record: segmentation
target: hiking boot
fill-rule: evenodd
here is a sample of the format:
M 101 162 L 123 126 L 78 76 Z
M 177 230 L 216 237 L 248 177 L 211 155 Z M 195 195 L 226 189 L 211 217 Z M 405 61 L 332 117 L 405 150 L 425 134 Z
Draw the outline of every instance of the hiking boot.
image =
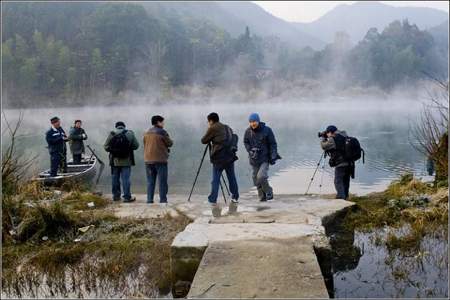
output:
M 113 197 L 112 201 L 113 199 L 113 202 L 117 202 L 121 200 L 121 199 L 122 198 L 118 197 L 119 198 Z
M 230 214 L 234 214 L 237 213 L 238 204 L 238 200 L 232 199 L 229 205 L 228 213 Z
M 221 208 L 219 204 L 215 203 L 214 203 L 212 204 L 211 205 L 212 213 L 213 217 L 217 218 L 221 216 Z
M 273 201 L 274 200 L 273 195 L 274 194 L 266 194 L 266 201 Z
M 134 197 L 129 198 L 131 199 L 124 199 L 123 202 L 126 203 L 130 203 L 136 201 L 136 198 Z

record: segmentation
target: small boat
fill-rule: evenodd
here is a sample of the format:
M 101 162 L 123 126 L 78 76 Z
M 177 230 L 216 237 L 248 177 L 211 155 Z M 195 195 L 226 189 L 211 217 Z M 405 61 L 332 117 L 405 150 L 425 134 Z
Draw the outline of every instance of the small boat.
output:
M 95 156 L 92 156 L 87 158 L 83 158 L 80 164 L 74 164 L 72 160 L 67 163 L 67 168 L 66 172 L 58 172 L 57 176 L 53 177 L 50 176 L 50 169 L 44 171 L 39 173 L 37 177 L 33 178 L 32 181 L 39 182 L 43 183 L 44 186 L 52 186 L 59 187 L 66 183 L 81 184 L 91 184 L 95 177 L 96 173 L 97 159 Z

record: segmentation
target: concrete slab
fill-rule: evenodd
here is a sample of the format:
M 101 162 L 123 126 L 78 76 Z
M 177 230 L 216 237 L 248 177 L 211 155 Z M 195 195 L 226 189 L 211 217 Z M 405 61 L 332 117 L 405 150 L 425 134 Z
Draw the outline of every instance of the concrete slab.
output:
M 227 215 L 227 207 L 221 202 L 223 217 L 213 218 L 208 204 L 194 196 L 190 203 L 182 202 L 175 204 L 176 210 L 189 216 L 194 220 L 173 240 L 172 249 L 177 256 L 172 256 L 172 267 L 176 274 L 181 267 L 187 265 L 193 270 L 195 265 L 200 266 L 194 275 L 183 274 L 183 279 L 173 278 L 177 283 L 173 294 L 183 297 L 189 292 L 189 297 L 222 298 L 258 297 L 275 298 L 318 298 L 329 298 L 314 249 L 326 249 L 328 241 L 325 236 L 324 224 L 334 220 L 336 215 L 355 204 L 347 201 L 296 195 L 288 195 L 278 196 L 274 202 L 257 202 L 254 196 L 247 195 L 240 201 L 237 214 Z M 206 249 L 202 260 L 198 259 L 202 249 Z M 295 261 L 302 261 L 299 267 Z M 189 282 L 193 282 L 189 290 Z M 190 256 L 189 252 L 196 253 Z M 176 289 L 181 286 L 185 289 Z
M 223 216 L 219 218 L 212 218 L 210 205 L 206 201 L 207 197 L 203 195 L 194 195 L 188 203 L 185 195 L 169 195 L 169 205 L 147 204 L 145 195 L 136 195 L 137 202 L 114 204 L 113 212 L 120 217 L 147 218 L 158 218 L 168 214 L 175 216 L 182 213 L 194 220 L 173 241 L 171 249 L 171 268 L 174 284 L 172 292 L 175 297 L 184 297 L 189 293 L 189 297 L 198 298 L 316 298 L 329 298 L 314 249 L 326 250 L 328 241 L 325 235 L 325 226 L 332 226 L 337 216 L 355 204 L 347 201 L 299 195 L 284 195 L 276 196 L 276 200 L 271 202 L 258 202 L 255 195 L 245 194 L 240 199 L 237 214 L 228 215 L 227 206 L 221 202 Z
M 328 298 L 327 290 L 315 255 L 312 248 L 310 239 L 306 237 L 281 240 L 280 239 L 215 242 L 211 243 L 204 255 L 189 292 L 188 298 L 317 298 Z
M 323 227 L 319 226 L 304 224 L 289 224 L 267 223 L 236 223 L 214 224 L 204 224 L 195 222 L 188 225 L 183 232 L 179 234 L 180 238 L 177 236 L 172 244 L 172 247 L 204 245 L 205 241 L 208 243 L 228 241 L 248 240 L 257 239 L 288 239 L 292 238 L 323 234 Z

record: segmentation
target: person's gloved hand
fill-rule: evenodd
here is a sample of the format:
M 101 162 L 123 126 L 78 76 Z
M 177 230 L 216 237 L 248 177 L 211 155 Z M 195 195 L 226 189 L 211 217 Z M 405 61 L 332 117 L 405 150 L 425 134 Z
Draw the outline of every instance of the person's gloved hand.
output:
M 276 160 L 274 159 L 272 159 L 269 161 L 270 165 L 274 165 L 276 162 Z

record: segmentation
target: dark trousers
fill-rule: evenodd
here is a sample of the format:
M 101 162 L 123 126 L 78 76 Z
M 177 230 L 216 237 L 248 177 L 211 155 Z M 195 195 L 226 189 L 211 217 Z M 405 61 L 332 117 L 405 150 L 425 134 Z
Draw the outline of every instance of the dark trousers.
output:
M 339 199 L 348 199 L 349 194 L 350 180 L 352 173 L 352 167 L 350 166 L 345 166 L 343 167 L 336 167 L 335 170 L 335 175 L 334 182 L 335 188 L 337 192 L 336 198 Z
M 273 192 L 272 188 L 269 184 L 268 180 L 269 162 L 265 162 L 257 166 L 252 165 L 252 169 L 253 171 L 252 176 L 253 182 L 256 187 L 258 192 L 258 196 L 260 200 L 265 200 L 267 196 L 271 197 L 273 196 Z
M 147 203 L 153 203 L 154 193 L 156 184 L 156 180 L 158 179 L 159 187 L 159 191 L 160 203 L 167 203 L 168 183 L 167 184 L 168 174 L 168 167 L 167 163 L 155 163 L 151 164 L 146 164 L 147 188 Z
M 130 180 L 131 170 L 130 166 L 117 167 L 113 166 L 111 167 L 112 177 L 112 192 L 114 200 L 120 200 L 121 194 L 121 184 L 123 191 L 123 198 L 126 200 L 131 200 L 131 184 Z
M 82 159 L 82 155 L 81 153 L 79 154 L 72 154 L 73 158 L 73 164 L 80 164 Z
M 212 173 L 211 192 L 207 199 L 211 203 L 217 203 L 218 193 L 219 189 L 221 180 L 222 172 L 225 170 L 229 184 L 229 188 L 231 193 L 231 198 L 237 200 L 239 197 L 238 186 L 235 174 L 234 167 L 234 163 L 230 163 L 226 168 L 220 168 L 214 165 L 213 164 Z
M 62 173 L 67 171 L 67 167 L 66 156 L 64 153 L 54 152 L 50 154 L 50 176 L 53 177 L 57 176 L 58 169 L 61 169 Z

